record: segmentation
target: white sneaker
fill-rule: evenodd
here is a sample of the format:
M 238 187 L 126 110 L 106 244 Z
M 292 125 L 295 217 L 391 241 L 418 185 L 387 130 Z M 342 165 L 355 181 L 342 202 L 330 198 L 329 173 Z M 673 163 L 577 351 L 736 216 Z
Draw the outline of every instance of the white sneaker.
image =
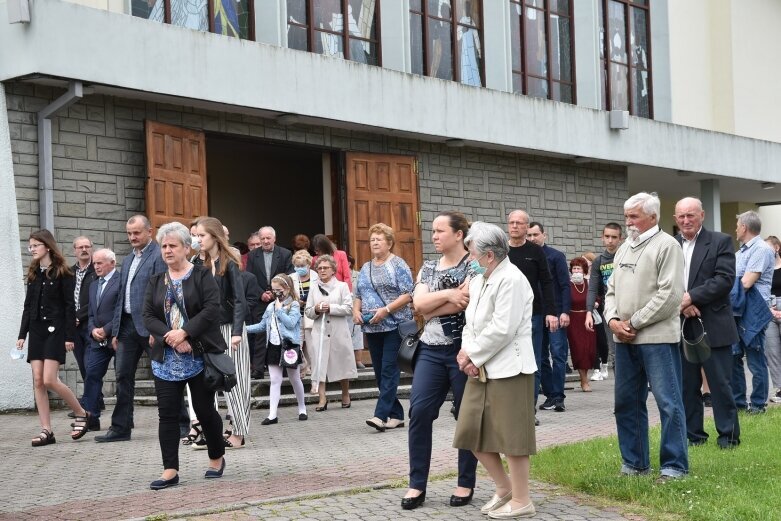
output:
M 594 370 L 591 377 L 590 376 L 590 381 L 601 381 L 604 379 L 600 371 L 601 370 Z
M 603 380 L 608 379 L 609 375 L 608 370 L 608 364 L 600 364 L 601 373 L 602 377 Z

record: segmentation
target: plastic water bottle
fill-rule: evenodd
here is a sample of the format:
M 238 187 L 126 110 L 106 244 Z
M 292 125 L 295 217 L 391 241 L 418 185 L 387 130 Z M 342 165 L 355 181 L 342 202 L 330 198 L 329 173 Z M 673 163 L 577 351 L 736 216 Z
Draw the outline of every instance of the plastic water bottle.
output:
M 13 360 L 20 360 L 25 358 L 25 354 L 26 354 L 24 349 L 19 349 L 15 346 L 13 346 L 10 351 L 10 355 Z

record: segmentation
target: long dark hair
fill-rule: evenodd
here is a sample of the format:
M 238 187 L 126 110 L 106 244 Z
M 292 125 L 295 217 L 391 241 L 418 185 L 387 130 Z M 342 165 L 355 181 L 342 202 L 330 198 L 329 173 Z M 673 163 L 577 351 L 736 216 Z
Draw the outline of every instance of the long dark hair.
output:
M 33 239 L 43 243 L 49 252 L 49 256 L 52 261 L 45 274 L 48 279 L 59 278 L 68 275 L 73 275 L 53 236 L 50 231 L 46 229 L 31 232 L 29 239 Z M 33 281 L 39 271 L 40 265 L 39 260 L 34 259 L 28 268 L 27 277 L 28 283 Z
M 445 211 L 438 213 L 436 217 L 444 217 L 448 218 L 448 224 L 454 232 L 461 231 L 463 235 L 462 240 L 465 239 L 469 232 L 470 224 L 466 217 L 463 213 L 456 211 Z M 468 251 L 468 250 L 464 244 L 464 249 Z
M 218 259 L 212 259 L 208 251 L 205 252 L 205 266 L 211 268 L 214 261 L 219 261 L 218 269 L 216 270 L 218 275 L 223 276 L 231 261 L 240 267 L 241 265 L 241 259 L 231 247 L 226 239 L 222 223 L 217 218 L 211 217 L 200 217 L 197 222 L 197 226 L 201 226 L 205 232 L 213 236 L 217 245 L 218 251 Z
M 312 247 L 317 255 L 333 255 L 336 249 L 334 245 L 330 239 L 326 235 L 322 234 L 316 234 L 312 239 Z

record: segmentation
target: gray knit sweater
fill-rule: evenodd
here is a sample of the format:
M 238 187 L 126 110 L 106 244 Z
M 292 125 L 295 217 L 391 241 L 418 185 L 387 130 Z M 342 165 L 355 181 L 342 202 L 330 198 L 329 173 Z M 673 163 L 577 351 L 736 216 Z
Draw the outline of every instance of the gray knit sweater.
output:
M 606 321 L 616 318 L 620 320 L 630 320 L 631 326 L 637 330 L 637 337 L 630 343 L 637 344 L 678 343 L 680 339 L 680 306 L 685 289 L 683 283 L 683 269 L 684 261 L 681 247 L 675 239 L 661 230 L 656 234 L 639 244 L 632 246 L 629 241 L 624 242 L 616 253 L 614 260 L 614 270 L 607 287 L 605 310 Z

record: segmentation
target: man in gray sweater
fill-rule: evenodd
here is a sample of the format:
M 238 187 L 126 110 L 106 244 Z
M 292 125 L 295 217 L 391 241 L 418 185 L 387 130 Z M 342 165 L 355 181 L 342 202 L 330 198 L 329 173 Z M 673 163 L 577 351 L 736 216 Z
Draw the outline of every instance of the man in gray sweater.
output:
M 680 307 L 684 292 L 683 278 L 684 260 L 681 248 L 677 241 L 658 227 L 660 202 L 656 195 L 642 192 L 629 198 L 624 204 L 624 213 L 629 237 L 615 254 L 613 274 L 609 280 L 606 296 L 605 318 L 616 340 L 615 410 L 619 447 L 623 462 L 621 473 L 627 475 L 647 474 L 651 471 L 648 438 L 647 396 L 649 383 L 659 409 L 662 428 L 660 447 L 660 483 L 685 476 L 688 472 L 688 454 L 685 416 L 682 395 L 682 368 L 678 344 L 680 337 Z

